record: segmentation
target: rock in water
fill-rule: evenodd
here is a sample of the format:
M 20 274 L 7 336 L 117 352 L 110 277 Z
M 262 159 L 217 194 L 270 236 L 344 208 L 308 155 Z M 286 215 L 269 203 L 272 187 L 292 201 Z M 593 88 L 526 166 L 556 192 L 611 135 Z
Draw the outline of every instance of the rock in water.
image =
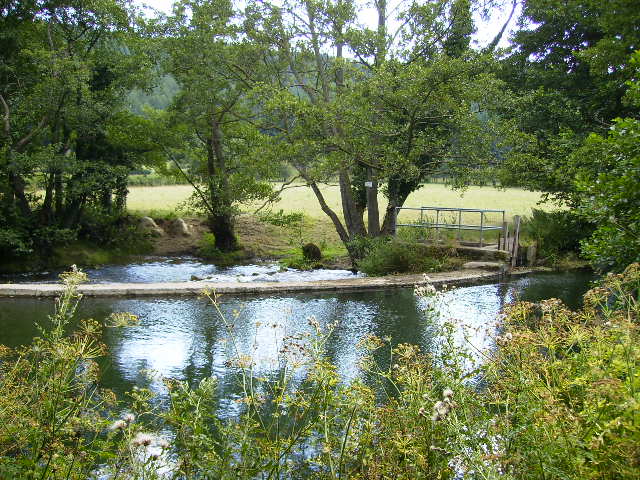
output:
M 182 218 L 177 218 L 171 222 L 170 227 L 170 232 L 174 235 L 187 236 L 191 236 L 191 231 L 189 226 Z
M 473 269 L 488 270 L 501 271 L 505 271 L 507 268 L 506 264 L 499 262 L 477 261 L 471 261 L 466 263 L 461 267 L 464 269 Z
M 163 236 L 165 232 L 160 228 L 152 218 L 148 217 L 142 217 L 138 224 L 138 230 L 143 233 L 147 233 L 157 237 Z

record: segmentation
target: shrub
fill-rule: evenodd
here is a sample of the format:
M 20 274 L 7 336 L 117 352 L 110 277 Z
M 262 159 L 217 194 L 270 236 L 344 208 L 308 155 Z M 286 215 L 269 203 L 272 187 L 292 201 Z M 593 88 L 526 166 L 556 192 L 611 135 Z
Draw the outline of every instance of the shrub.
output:
M 201 239 L 198 252 L 201 257 L 208 259 L 214 259 L 220 256 L 222 253 L 215 245 L 215 237 L 213 233 L 204 233 Z
M 41 329 L 41 336 L 34 339 L 31 345 L 12 350 L 0 345 L 0 478 L 83 479 L 94 477 L 98 469 L 114 478 L 120 473 L 131 478 L 151 478 L 138 475 L 144 470 L 156 470 L 160 464 L 140 455 L 140 450 L 131 441 L 142 431 L 143 423 L 128 418 L 114 421 L 112 411 L 116 404 L 113 393 L 99 388 L 97 359 L 105 354 L 105 346 L 98 341 L 102 327 L 92 320 L 81 322 L 75 333 L 66 336 L 65 331 L 75 318 L 75 312 L 81 297 L 77 292 L 77 285 L 87 278 L 82 272 L 74 271 L 60 276 L 67 289 L 56 303 L 55 313 L 51 318 L 52 329 Z M 143 396 L 143 392 L 136 392 L 132 405 Z
M 358 261 L 358 267 L 368 275 L 377 276 L 400 273 L 425 273 L 441 271 L 459 266 L 462 262 L 456 255 L 455 249 L 427 245 L 420 243 L 410 243 L 386 239 L 380 239 L 372 243 L 364 247 L 365 257 Z
M 492 430 L 497 442 L 495 459 L 499 469 L 517 479 L 561 478 L 574 479 L 640 479 L 640 411 L 637 407 L 640 397 L 640 340 L 638 292 L 640 285 L 640 266 L 634 263 L 621 275 L 606 276 L 602 286 L 593 289 L 584 296 L 585 306 L 579 312 L 570 311 L 555 298 L 536 304 L 523 302 L 510 307 L 506 313 L 504 333 L 498 339 L 499 347 L 486 367 L 486 406 L 494 405 L 498 410 Z
M 557 260 L 558 256 L 571 252 L 578 253 L 580 249 L 580 243 L 594 232 L 594 225 L 586 220 L 575 212 L 570 210 L 558 210 L 550 212 L 537 209 L 533 209 L 531 218 L 524 218 L 521 226 L 523 235 L 537 242 L 541 256 L 553 260 Z
M 53 327 L 30 345 L 16 351 L 0 348 L 0 478 L 65 478 L 214 478 L 414 479 L 636 479 L 640 477 L 640 335 L 638 293 L 640 289 L 640 265 L 634 263 L 623 274 L 606 276 L 602 285 L 585 294 L 583 309 L 571 312 L 557 300 L 512 305 L 506 310 L 496 344 L 480 351 L 467 349 L 459 340 L 461 326 L 437 318 L 445 296 L 430 285 L 415 287 L 433 343 L 428 352 L 409 344 L 391 345 L 391 340 L 366 335 L 357 347 L 363 351 L 362 377 L 346 383 L 328 359 L 327 348 L 335 323 L 323 325 L 313 317 L 308 318 L 308 333 L 284 338 L 278 348 L 277 368 L 267 376 L 256 368 L 251 353 L 262 328 L 277 328 L 277 324 L 256 326 L 254 342 L 239 341 L 238 331 L 246 327 L 234 318 L 225 318 L 214 292 L 204 292 L 219 314 L 224 340 L 232 353 L 226 364 L 237 376 L 238 393 L 233 409 L 221 411 L 214 376 L 192 386 L 182 380 L 164 379 L 169 392 L 168 406 L 150 408 L 150 391 L 142 389 L 130 393 L 129 414 L 113 417 L 114 395 L 98 389 L 96 358 L 104 354 L 96 322 L 84 322 L 72 336 L 64 335 L 80 298 L 75 287 L 84 277 L 77 271 L 61 277 L 67 286 L 52 317 Z M 171 428 L 172 444 L 163 442 L 155 431 Z M 113 323 L 123 329 L 129 321 Z
M 302 253 L 305 260 L 310 261 L 318 261 L 322 258 L 322 254 L 320 248 L 316 245 L 312 243 L 308 243 L 302 246 Z

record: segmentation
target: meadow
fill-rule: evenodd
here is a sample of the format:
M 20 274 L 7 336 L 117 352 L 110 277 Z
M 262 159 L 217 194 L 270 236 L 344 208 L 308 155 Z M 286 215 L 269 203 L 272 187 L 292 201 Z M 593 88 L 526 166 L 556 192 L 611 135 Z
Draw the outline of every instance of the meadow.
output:
M 410 195 L 404 206 L 409 207 L 431 206 L 492 209 L 505 210 L 508 222 L 515 215 L 530 216 L 533 208 L 552 209 L 554 205 L 548 204 L 538 205 L 543 194 L 515 188 L 501 189 L 473 186 L 463 191 L 453 190 L 445 184 L 426 184 L 419 190 Z M 129 187 L 128 206 L 130 212 L 155 215 L 162 215 L 176 210 L 188 199 L 194 189 L 188 185 L 167 185 L 169 186 Z M 282 192 L 280 201 L 273 206 L 274 210 L 282 209 L 285 213 L 294 212 L 303 212 L 311 219 L 326 219 L 311 189 L 303 185 L 298 185 Z M 325 184 L 321 189 L 329 206 L 341 215 L 341 204 L 338 186 Z M 386 199 L 380 194 L 380 208 L 383 213 L 387 204 Z M 246 205 L 243 210 L 250 213 L 260 205 Z M 279 188 L 279 184 L 274 185 Z

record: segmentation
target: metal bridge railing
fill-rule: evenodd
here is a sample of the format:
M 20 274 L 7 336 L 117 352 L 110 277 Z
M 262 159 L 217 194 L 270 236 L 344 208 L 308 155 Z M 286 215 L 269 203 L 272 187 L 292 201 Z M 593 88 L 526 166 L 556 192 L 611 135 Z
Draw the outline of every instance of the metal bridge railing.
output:
M 439 207 L 426 207 L 396 207 L 394 221 L 394 235 L 399 226 L 431 229 L 435 229 L 437 235 L 441 229 L 450 230 L 457 230 L 457 237 L 460 241 L 462 231 L 467 231 L 471 230 L 480 232 L 480 247 L 484 247 L 484 232 L 489 231 L 500 231 L 501 233 L 497 243 L 500 248 L 500 238 L 507 239 L 507 225 L 505 221 L 505 211 L 501 210 Z M 398 217 L 401 210 L 420 211 L 419 223 L 398 223 Z M 502 218 L 501 225 L 495 225 L 487 222 L 486 213 L 494 213 L 501 214 Z M 475 213 L 479 214 L 479 221 L 477 224 L 473 223 L 462 223 L 463 214 Z M 457 214 L 457 223 L 445 222 L 440 213 L 448 213 Z M 428 214 L 435 211 L 435 218 L 433 222 Z M 427 214 L 426 221 L 424 215 Z

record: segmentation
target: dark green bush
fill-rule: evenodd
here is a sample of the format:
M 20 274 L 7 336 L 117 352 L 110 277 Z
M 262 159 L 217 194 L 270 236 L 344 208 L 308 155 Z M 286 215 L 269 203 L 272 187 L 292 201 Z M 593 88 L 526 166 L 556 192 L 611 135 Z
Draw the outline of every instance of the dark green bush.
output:
M 559 210 L 550 212 L 537 209 L 534 209 L 531 217 L 525 218 L 522 224 L 522 231 L 523 235 L 537 242 L 542 257 L 554 257 L 571 252 L 578 253 L 580 249 L 580 242 L 591 235 L 594 231 L 594 225 L 583 218 L 573 211 L 569 210 Z
M 152 246 L 151 240 L 147 236 L 141 235 L 137 228 L 139 218 L 132 216 L 124 216 L 117 214 L 108 214 L 100 210 L 97 210 L 86 213 L 81 223 L 78 238 L 100 247 L 111 250 L 116 250 L 125 254 L 130 254 L 143 253 L 151 250 Z M 69 239 L 56 242 L 57 245 L 66 244 L 73 239 Z
M 461 264 L 461 259 L 457 258 L 455 250 L 418 243 L 410 243 L 387 239 L 379 239 L 368 245 L 361 243 L 366 256 L 357 262 L 359 269 L 368 275 L 377 276 L 400 273 L 425 273 L 441 271 L 453 268 Z
M 310 261 L 319 261 L 322 257 L 321 251 L 319 247 L 313 243 L 306 243 L 302 248 L 302 253 L 305 260 Z

